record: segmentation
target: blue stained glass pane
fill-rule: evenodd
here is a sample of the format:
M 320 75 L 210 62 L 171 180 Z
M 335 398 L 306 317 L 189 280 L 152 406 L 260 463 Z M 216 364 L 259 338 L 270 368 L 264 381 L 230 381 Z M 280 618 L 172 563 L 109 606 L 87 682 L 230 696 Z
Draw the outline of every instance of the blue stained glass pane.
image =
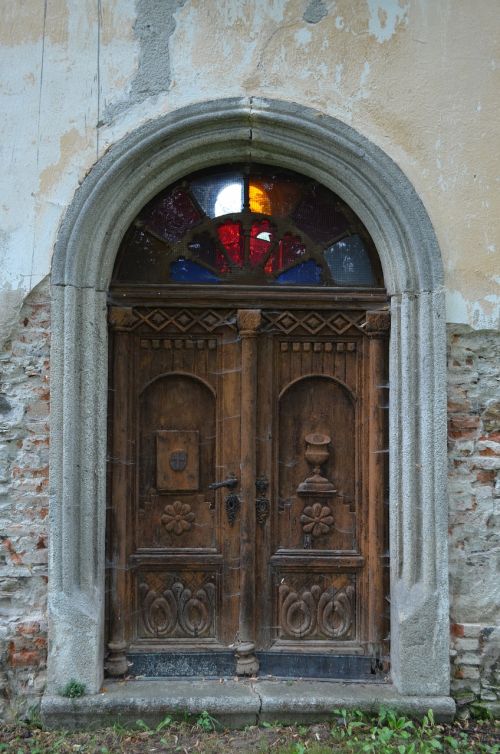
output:
M 371 263 L 366 249 L 362 240 L 359 235 L 352 235 L 334 244 L 324 252 L 325 258 L 330 270 L 334 283 L 338 285 L 375 285 L 375 280 Z
M 322 283 L 322 268 L 312 260 L 308 260 L 285 271 L 278 276 L 275 281 L 279 285 L 317 285 Z
M 181 257 L 175 261 L 170 266 L 170 282 L 201 283 L 219 283 L 221 279 L 202 266 L 192 261 Z

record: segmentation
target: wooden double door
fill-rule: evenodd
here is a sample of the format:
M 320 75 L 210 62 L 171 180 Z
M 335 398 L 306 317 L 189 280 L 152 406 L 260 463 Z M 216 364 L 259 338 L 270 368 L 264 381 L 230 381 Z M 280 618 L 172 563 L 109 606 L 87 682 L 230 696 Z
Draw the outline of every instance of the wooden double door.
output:
M 279 301 L 264 304 L 151 305 L 111 306 L 110 413 L 109 621 L 107 669 L 111 675 L 250 675 L 258 673 L 286 676 L 373 678 L 385 653 L 387 552 L 385 507 L 387 386 L 386 361 L 388 313 L 369 309 L 361 302 L 312 308 L 301 301 L 283 306 Z

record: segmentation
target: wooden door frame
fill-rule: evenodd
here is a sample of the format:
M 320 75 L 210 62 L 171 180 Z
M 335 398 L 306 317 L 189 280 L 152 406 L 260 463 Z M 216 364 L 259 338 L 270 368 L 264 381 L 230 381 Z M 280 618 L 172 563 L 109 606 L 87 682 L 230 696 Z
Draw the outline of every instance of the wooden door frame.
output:
M 380 257 L 391 304 L 390 378 L 391 382 L 390 427 L 391 678 L 400 694 L 449 694 L 449 670 L 446 467 L 446 354 L 443 270 L 438 244 L 428 214 L 409 180 L 388 155 L 350 127 L 322 113 L 289 103 L 251 98 L 200 103 L 175 112 L 136 130 L 113 146 L 96 164 L 76 193 L 61 226 L 52 265 L 51 497 L 49 583 L 49 632 L 48 689 L 54 693 L 73 677 L 84 683 L 92 694 L 99 690 L 103 678 L 105 565 L 107 340 L 105 299 L 120 239 L 141 207 L 165 186 L 195 170 L 218 164 L 252 160 L 303 172 L 333 190 L 352 207 L 372 236 Z

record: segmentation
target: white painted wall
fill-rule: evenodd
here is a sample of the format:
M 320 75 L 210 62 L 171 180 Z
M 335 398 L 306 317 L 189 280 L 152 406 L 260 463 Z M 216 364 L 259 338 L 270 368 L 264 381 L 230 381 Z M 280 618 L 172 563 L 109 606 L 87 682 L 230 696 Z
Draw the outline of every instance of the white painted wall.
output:
M 496 0 L 188 0 L 23 0 L 3 3 L 0 37 L 2 117 L 0 121 L 2 153 L 0 263 L 0 335 L 5 334 L 25 295 L 47 275 L 59 223 L 77 187 L 94 162 L 115 141 L 144 122 L 187 104 L 220 97 L 257 95 L 299 102 L 345 121 L 384 149 L 412 180 L 433 221 L 444 258 L 449 322 L 468 324 L 477 329 L 499 327 L 500 259 L 500 15 Z

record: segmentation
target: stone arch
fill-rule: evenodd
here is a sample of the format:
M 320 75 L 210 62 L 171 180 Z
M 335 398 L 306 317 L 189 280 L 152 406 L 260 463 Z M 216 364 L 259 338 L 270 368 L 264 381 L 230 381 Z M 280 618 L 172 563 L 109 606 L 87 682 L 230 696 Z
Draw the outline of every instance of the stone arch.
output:
M 52 266 L 53 325 L 52 372 L 51 508 L 49 690 L 56 691 L 73 677 L 84 682 L 90 692 L 97 692 L 102 681 L 105 572 L 104 528 L 105 506 L 107 355 L 106 294 L 118 246 L 125 231 L 141 207 L 162 188 L 194 170 L 238 160 L 273 164 L 309 175 L 341 196 L 360 217 L 377 245 L 391 302 L 390 408 L 391 672 L 394 686 L 401 695 L 446 695 L 449 691 L 447 564 L 445 323 L 442 262 L 433 228 L 423 205 L 408 179 L 385 153 L 344 123 L 315 111 L 283 102 L 251 98 L 214 101 L 190 106 L 147 124 L 120 141 L 99 160 L 78 190 L 61 226 Z

